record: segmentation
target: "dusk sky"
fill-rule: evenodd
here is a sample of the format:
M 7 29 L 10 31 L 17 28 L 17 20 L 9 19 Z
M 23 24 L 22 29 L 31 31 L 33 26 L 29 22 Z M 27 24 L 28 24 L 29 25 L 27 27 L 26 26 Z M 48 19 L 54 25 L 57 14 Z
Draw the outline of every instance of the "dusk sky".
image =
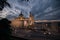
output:
M 4 18 L 13 19 L 17 17 L 18 17 L 19 13 L 20 15 L 21 10 L 24 16 L 25 17 L 29 17 L 29 12 L 31 12 L 35 19 L 36 20 L 60 20 L 60 0 L 31 0 L 27 1 L 23 0 L 7 0 L 8 3 L 10 3 L 11 7 L 10 9 L 8 6 L 4 7 L 3 11 L 2 9 L 2 14 L 0 11 L 0 17 Z

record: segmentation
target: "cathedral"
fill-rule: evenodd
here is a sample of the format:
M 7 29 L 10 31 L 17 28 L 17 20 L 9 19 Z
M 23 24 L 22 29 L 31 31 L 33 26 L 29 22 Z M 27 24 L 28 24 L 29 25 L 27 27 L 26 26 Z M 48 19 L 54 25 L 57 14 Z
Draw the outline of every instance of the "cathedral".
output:
M 25 18 L 23 14 L 22 15 L 22 11 L 19 16 L 13 20 L 12 19 L 11 23 L 12 21 L 11 26 L 16 27 L 25 27 L 30 26 L 34 24 L 34 18 L 32 14 L 31 15 L 31 11 L 29 17 L 30 18 Z
M 49 34 L 53 33 L 54 34 L 58 32 L 58 22 L 60 22 L 60 21 L 56 20 L 57 21 L 53 20 L 48 21 L 50 20 L 34 20 L 34 18 L 31 12 L 30 13 L 29 17 L 28 18 L 24 17 L 24 14 L 23 16 L 22 11 L 19 16 L 16 18 L 12 20 L 11 19 L 11 24 L 10 25 L 14 28 L 12 29 L 21 28 L 27 28 L 36 29 L 33 31 L 36 31 L 38 29 L 44 32 L 44 34 L 48 33 Z

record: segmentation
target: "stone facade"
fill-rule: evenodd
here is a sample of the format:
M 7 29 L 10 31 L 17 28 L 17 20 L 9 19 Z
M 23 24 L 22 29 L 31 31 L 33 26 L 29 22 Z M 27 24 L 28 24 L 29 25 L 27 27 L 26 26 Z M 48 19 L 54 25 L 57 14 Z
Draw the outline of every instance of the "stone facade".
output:
M 30 12 L 29 18 L 25 18 L 23 14 L 22 15 L 22 11 L 20 15 L 18 15 L 20 16 L 11 21 L 11 23 L 12 21 L 11 26 L 16 27 L 26 27 L 34 24 L 34 18 Z

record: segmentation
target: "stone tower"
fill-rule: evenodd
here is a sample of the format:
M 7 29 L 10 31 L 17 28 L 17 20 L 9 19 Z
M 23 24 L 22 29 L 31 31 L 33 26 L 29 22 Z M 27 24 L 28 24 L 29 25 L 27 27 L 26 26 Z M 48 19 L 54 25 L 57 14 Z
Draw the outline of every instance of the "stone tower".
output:
M 29 25 L 35 24 L 34 23 L 34 18 L 31 12 L 30 11 L 29 20 Z

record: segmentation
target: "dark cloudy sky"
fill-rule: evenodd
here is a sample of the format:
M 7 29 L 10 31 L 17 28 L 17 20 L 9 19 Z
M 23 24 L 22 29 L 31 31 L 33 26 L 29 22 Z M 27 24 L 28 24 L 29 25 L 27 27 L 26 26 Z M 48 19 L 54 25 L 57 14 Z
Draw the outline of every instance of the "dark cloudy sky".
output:
M 36 20 L 60 20 L 60 0 L 31 0 L 27 1 L 23 0 L 9 0 L 6 2 L 10 3 L 11 7 L 12 8 L 10 8 L 6 6 L 3 10 L 1 14 L 0 12 L 0 17 L 5 18 L 5 17 L 9 19 L 14 19 L 16 16 L 17 18 L 20 13 L 22 11 L 25 17 L 29 17 L 29 12 L 32 12 L 33 15 Z

